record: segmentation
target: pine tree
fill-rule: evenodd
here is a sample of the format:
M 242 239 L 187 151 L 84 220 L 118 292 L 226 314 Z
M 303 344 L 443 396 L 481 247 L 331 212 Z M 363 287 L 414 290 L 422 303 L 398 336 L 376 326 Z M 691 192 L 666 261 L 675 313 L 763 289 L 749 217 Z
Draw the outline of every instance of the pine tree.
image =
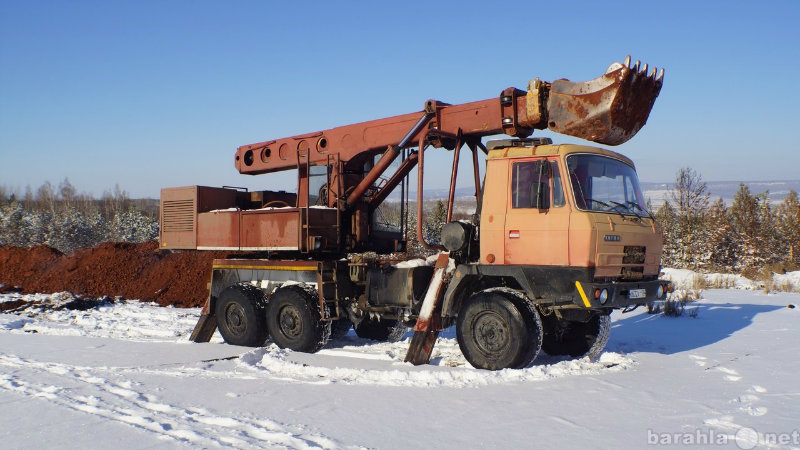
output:
M 446 222 L 447 216 L 447 208 L 442 200 L 438 200 L 433 211 L 429 214 L 425 216 L 423 226 L 423 234 L 427 243 L 432 244 L 437 244 L 441 242 L 441 231 Z
M 784 245 L 782 259 L 793 264 L 800 264 L 800 203 L 797 192 L 790 190 L 787 196 L 778 208 L 777 211 L 778 232 Z
M 736 259 L 736 269 L 743 271 L 752 270 L 764 264 L 764 259 L 760 250 L 760 239 L 759 234 L 761 229 L 759 215 L 761 211 L 760 198 L 752 194 L 746 185 L 740 184 L 739 189 L 734 197 L 733 203 L 730 208 L 732 231 L 735 237 L 734 248 Z
M 785 253 L 782 249 L 783 244 L 779 235 L 779 226 L 777 214 L 769 200 L 769 193 L 765 192 L 758 195 L 759 201 L 759 223 L 758 244 L 759 252 L 761 256 L 766 264 L 773 264 L 782 261 Z
M 731 217 L 721 197 L 720 198 L 709 207 L 705 223 L 703 261 L 703 268 L 710 270 L 721 271 L 731 271 L 735 265 L 736 259 L 734 251 L 734 242 L 735 240 L 732 229 Z
M 673 267 L 683 267 L 680 260 L 680 256 L 682 243 L 678 231 L 676 214 L 669 201 L 665 201 L 663 205 L 658 210 L 655 215 L 656 220 L 660 224 L 663 234 L 663 245 L 662 264 Z

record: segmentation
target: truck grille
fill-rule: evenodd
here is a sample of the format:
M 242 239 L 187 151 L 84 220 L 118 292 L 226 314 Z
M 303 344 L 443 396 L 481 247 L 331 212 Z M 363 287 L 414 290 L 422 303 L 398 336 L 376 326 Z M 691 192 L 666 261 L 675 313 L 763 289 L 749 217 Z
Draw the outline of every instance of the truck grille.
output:
M 178 200 L 164 201 L 162 205 L 162 230 L 166 232 L 194 231 L 195 206 L 193 198 L 185 200 Z
M 645 264 L 646 248 L 643 246 L 625 246 L 624 251 L 625 255 L 622 260 L 623 264 Z

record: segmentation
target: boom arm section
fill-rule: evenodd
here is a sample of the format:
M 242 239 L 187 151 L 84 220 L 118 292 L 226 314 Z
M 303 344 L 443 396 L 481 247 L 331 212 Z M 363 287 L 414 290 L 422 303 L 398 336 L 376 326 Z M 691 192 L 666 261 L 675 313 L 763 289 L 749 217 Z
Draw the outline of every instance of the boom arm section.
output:
M 649 74 L 647 64 L 641 66 L 638 61 L 632 66 L 628 56 L 624 63 L 613 63 L 602 76 L 586 82 L 572 82 L 563 78 L 550 83 L 535 79 L 530 82 L 527 91 L 514 88 L 506 89 L 496 98 L 455 105 L 427 100 L 424 111 L 338 127 L 327 130 L 242 146 L 237 149 L 235 164 L 240 173 L 253 175 L 297 168 L 299 159 L 308 164 L 323 163 L 333 154 L 343 163 L 365 161 L 390 147 L 399 147 L 401 143 L 415 143 L 424 135 L 430 145 L 446 146 L 457 137 L 472 139 L 501 134 L 517 137 L 527 137 L 536 129 L 545 129 L 607 145 L 619 145 L 631 139 L 645 123 L 662 86 L 664 70 L 658 72 L 654 67 Z

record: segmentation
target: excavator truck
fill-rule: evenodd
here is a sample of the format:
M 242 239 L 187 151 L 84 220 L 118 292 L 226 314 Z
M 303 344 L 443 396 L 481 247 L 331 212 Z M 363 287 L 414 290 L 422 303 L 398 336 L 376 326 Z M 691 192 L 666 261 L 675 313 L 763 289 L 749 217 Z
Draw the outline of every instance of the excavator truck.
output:
M 611 65 L 601 77 L 585 82 L 531 80 L 526 91 L 508 87 L 495 98 L 455 105 L 428 99 L 420 112 L 337 127 L 332 129 L 240 146 L 233 161 L 241 174 L 253 175 L 293 170 L 298 180 L 296 192 L 200 186 L 161 189 L 160 248 L 231 251 L 227 258 L 214 260 L 207 299 L 191 340 L 206 343 L 217 329 L 227 344 L 262 347 L 270 338 L 278 347 L 312 353 L 353 328 L 358 336 L 381 341 L 397 341 L 413 326 L 406 362 L 421 364 L 429 362 L 438 333 L 453 325 L 464 358 L 475 368 L 494 370 L 529 366 L 540 353 L 598 358 L 610 333 L 609 314 L 616 309 L 628 310 L 665 297 L 672 286 L 659 278 L 662 243 L 661 229 L 647 209 L 632 160 L 611 150 L 583 145 L 554 145 L 549 138 L 530 138 L 533 130 L 544 129 L 610 146 L 627 142 L 645 123 L 663 83 L 664 73 L 628 59 Z M 445 223 L 438 242 L 428 242 L 424 232 L 424 153 L 431 148 L 449 150 L 453 156 Z M 454 220 L 453 212 L 460 155 L 469 149 L 477 208 L 468 219 Z M 410 233 L 434 255 L 428 260 L 407 260 Z M 382 220 L 381 205 L 400 209 L 394 222 Z M 416 201 L 411 201 L 411 174 L 416 169 Z M 480 165 L 485 156 L 485 178 L 480 180 Z M 483 138 L 501 135 L 507 138 L 483 142 Z M 416 220 L 408 208 L 416 206 Z

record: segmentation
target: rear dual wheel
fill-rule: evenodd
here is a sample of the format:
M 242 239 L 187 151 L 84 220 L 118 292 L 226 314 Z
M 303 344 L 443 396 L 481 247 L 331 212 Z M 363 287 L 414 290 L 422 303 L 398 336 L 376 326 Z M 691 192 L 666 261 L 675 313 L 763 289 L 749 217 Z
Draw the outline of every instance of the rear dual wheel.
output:
M 382 319 L 364 318 L 355 328 L 356 335 L 362 338 L 383 342 L 398 342 L 410 329 L 397 319 Z
M 346 316 L 346 315 L 341 312 L 340 313 L 339 319 L 331 322 L 331 330 L 330 341 L 341 339 L 345 337 L 352 327 L 352 323 Z
M 312 353 L 318 351 L 329 339 L 331 332 L 331 322 L 322 320 L 318 300 L 313 294 L 300 286 L 293 285 L 280 288 L 273 293 L 267 303 L 262 290 L 252 285 L 242 284 L 229 287 L 223 290 L 216 302 L 215 311 L 219 331 L 227 344 L 255 347 L 262 346 L 270 336 L 279 347 L 302 352 Z
M 302 286 L 292 285 L 280 288 L 272 294 L 266 310 L 266 322 L 273 340 L 279 347 L 307 353 L 314 353 L 323 347 L 329 339 L 331 334 L 331 322 L 322 320 L 318 299 Z
M 593 360 L 599 358 L 605 347 L 610 335 L 610 315 L 593 314 L 586 322 L 559 320 L 551 316 L 544 321 L 544 335 L 542 350 L 551 355 L 565 355 L 573 357 L 588 357 Z
M 221 293 L 216 301 L 215 314 L 219 331 L 227 344 L 254 347 L 262 346 L 269 337 L 266 321 L 266 303 L 262 291 L 253 285 L 243 284 L 226 287 Z

